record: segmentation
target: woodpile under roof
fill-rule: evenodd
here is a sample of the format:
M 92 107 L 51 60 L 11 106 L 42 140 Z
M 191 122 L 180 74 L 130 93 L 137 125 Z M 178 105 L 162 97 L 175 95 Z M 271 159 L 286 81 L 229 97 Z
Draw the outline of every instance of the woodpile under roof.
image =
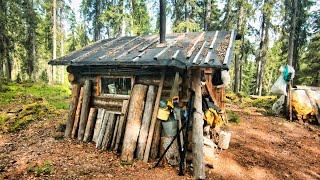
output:
M 50 61 L 49 64 L 54 65 L 92 66 L 100 65 L 132 67 L 139 66 L 166 66 L 175 67 L 183 69 L 195 67 L 210 67 L 215 68 L 228 69 L 232 58 L 232 52 L 236 35 L 235 31 L 214 31 L 210 32 L 196 32 L 176 34 L 167 35 L 165 43 L 160 44 L 158 35 L 153 35 L 130 37 L 123 37 L 101 40 L 63 57 Z

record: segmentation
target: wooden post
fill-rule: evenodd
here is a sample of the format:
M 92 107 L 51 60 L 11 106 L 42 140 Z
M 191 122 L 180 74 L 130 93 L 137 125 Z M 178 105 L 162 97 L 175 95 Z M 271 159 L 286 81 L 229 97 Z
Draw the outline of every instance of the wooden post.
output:
M 102 150 L 106 150 L 109 146 L 111 143 L 113 130 L 115 122 L 115 115 L 114 113 L 110 113 L 110 115 L 107 123 L 105 132 L 102 144 Z
M 150 158 L 152 159 L 156 159 L 158 157 L 160 146 L 161 133 L 161 129 L 162 125 L 160 120 L 157 120 L 155 126 L 154 131 L 153 138 L 150 151 Z
M 85 130 L 85 127 L 88 119 L 89 111 L 89 106 L 91 94 L 91 87 L 92 83 L 91 80 L 86 80 L 84 86 L 84 90 L 83 101 L 81 110 L 81 114 L 80 118 L 78 134 L 78 139 L 80 142 L 83 138 Z
M 88 119 L 86 127 L 83 141 L 86 142 L 88 142 L 92 136 L 94 128 L 97 115 L 97 109 L 95 108 L 90 108 L 89 116 Z
M 70 104 L 70 108 L 68 116 L 68 119 L 66 124 L 66 128 L 64 136 L 67 138 L 69 138 L 71 134 L 75 118 L 76 114 L 77 107 L 79 98 L 80 91 L 80 87 L 81 88 L 79 84 L 73 84 L 72 87 L 72 95 Z
M 110 113 L 105 112 L 103 118 L 100 130 L 99 135 L 97 139 L 96 146 L 96 148 L 100 148 L 102 147 L 102 143 L 103 141 L 106 128 L 107 123 L 110 115 Z
M 116 139 L 116 142 L 114 150 L 117 151 L 119 150 L 120 142 L 123 136 L 123 132 L 125 128 L 127 112 L 128 108 L 129 100 L 124 100 L 123 102 L 120 118 L 119 120 L 118 133 L 119 134 Z
M 83 87 L 81 87 L 80 92 L 79 98 L 76 111 L 74 123 L 72 129 L 71 137 L 74 138 L 75 138 L 78 130 L 78 127 L 80 118 L 82 103 L 83 99 L 83 95 L 84 91 L 83 92 Z
M 147 96 L 146 98 L 146 102 L 145 106 L 142 120 L 142 124 L 139 135 L 137 148 L 136 153 L 137 158 L 142 161 L 146 145 L 149 128 L 151 120 L 153 107 L 155 98 L 155 86 L 151 85 L 148 88 Z
M 121 161 L 130 164 L 132 163 L 136 146 L 141 125 L 142 114 L 143 112 L 145 102 L 144 102 L 147 90 L 147 86 L 139 84 L 136 84 L 133 88 L 130 102 L 127 120 L 127 125 L 125 131 L 122 150 L 121 157 Z
M 152 116 L 150 128 L 148 135 L 148 137 L 146 147 L 144 154 L 144 156 L 143 161 L 147 163 L 149 158 L 150 150 L 153 137 L 155 126 L 157 121 L 157 117 L 159 106 L 161 95 L 162 90 L 164 82 L 165 76 L 165 71 L 162 71 L 161 75 L 161 79 L 159 85 L 157 93 L 157 95 L 156 99 Z
M 93 141 L 97 143 L 97 141 L 101 127 L 102 122 L 104 115 L 105 110 L 103 109 L 98 109 L 97 117 L 95 126 L 94 131 L 93 137 L 92 140 Z
M 116 138 L 118 135 L 118 129 L 120 117 L 120 115 L 116 115 L 116 119 L 115 122 L 116 120 L 115 124 L 116 123 L 114 127 L 114 130 L 111 143 L 110 148 L 110 150 L 114 149 L 115 145 Z
M 195 97 L 194 104 L 195 111 L 193 115 L 192 130 L 192 149 L 193 157 L 194 175 L 195 179 L 205 179 L 204 163 L 203 158 L 203 145 L 204 147 L 203 140 L 203 121 L 202 102 L 201 81 L 201 72 L 200 68 L 198 68 L 193 71 L 192 82 L 195 93 Z

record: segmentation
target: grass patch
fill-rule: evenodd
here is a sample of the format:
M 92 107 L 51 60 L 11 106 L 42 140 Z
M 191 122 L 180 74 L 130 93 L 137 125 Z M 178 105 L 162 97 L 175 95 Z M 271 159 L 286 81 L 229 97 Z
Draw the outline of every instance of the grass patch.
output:
M 47 175 L 52 174 L 52 173 L 54 169 L 53 167 L 53 163 L 50 161 L 46 160 L 43 164 L 39 164 L 34 166 L 29 167 L 28 170 L 29 173 L 34 173 L 36 177 L 37 177 L 41 175 Z
M 239 124 L 241 121 L 240 116 L 234 112 L 229 110 L 227 110 L 227 113 L 228 121 L 234 123 Z
M 3 86 L 2 90 L 0 90 L 0 105 L 7 105 L 14 101 L 17 101 L 21 103 L 24 103 L 30 100 L 30 96 L 36 99 L 41 99 L 47 101 L 49 105 L 50 105 L 58 109 L 67 109 L 69 104 L 68 100 L 71 93 L 68 87 L 66 86 L 59 85 L 51 86 L 41 83 L 37 84 L 31 83 L 24 83 L 20 84 L 14 83 L 7 83 L 9 84 Z

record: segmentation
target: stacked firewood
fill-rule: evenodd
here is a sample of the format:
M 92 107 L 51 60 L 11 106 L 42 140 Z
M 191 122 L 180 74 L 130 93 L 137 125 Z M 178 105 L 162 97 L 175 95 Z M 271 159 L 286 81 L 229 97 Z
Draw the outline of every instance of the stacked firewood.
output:
M 147 162 L 150 154 L 154 154 L 158 155 L 161 129 L 161 123 L 156 119 L 163 85 L 164 77 L 160 81 L 158 88 L 154 85 L 148 85 L 136 84 L 133 86 L 131 95 L 101 94 L 99 90 L 94 91 L 98 85 L 93 85 L 92 80 L 86 80 L 82 88 L 79 84 L 72 84 L 72 96 L 69 115 L 66 125 L 65 137 L 77 139 L 84 142 L 94 142 L 98 149 L 114 151 L 121 153 L 121 162 L 131 164 L 134 157 Z

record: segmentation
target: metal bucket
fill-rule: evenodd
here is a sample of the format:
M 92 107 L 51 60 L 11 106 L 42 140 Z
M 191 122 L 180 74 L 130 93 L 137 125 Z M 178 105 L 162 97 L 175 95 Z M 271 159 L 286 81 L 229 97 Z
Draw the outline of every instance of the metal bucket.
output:
M 177 133 L 177 125 L 178 125 L 176 120 L 172 117 L 174 116 L 170 116 L 168 120 L 166 121 L 162 121 L 163 131 L 164 129 L 164 134 L 166 137 L 171 136 L 175 136 Z

